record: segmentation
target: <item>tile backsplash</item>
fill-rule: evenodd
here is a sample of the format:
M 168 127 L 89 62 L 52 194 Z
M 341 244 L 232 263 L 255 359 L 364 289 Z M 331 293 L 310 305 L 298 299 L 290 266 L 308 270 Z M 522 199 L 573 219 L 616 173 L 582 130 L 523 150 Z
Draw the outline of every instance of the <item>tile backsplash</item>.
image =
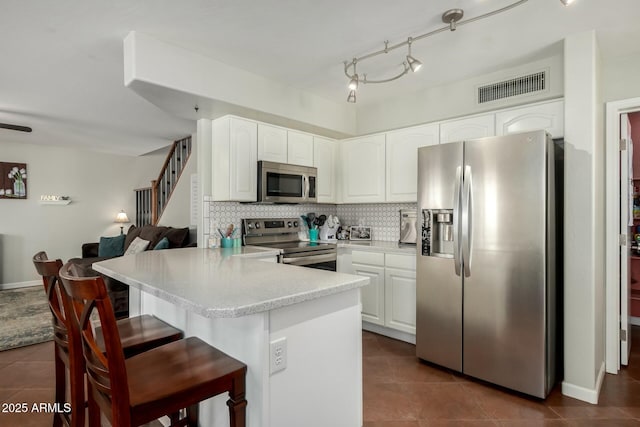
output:
M 337 213 L 342 225 L 363 225 L 372 227 L 372 239 L 383 241 L 398 241 L 400 236 L 399 233 L 399 224 L 400 220 L 399 213 L 399 209 L 416 209 L 417 203 L 381 203 L 379 204 L 353 204 L 337 205 Z
M 231 202 L 212 202 L 209 197 L 205 197 L 203 208 L 205 221 L 203 234 L 204 242 L 207 242 L 210 234 L 217 236 L 217 228 L 225 228 L 231 223 L 240 230 L 242 218 L 296 217 L 309 212 L 315 212 L 316 214 L 337 215 L 343 225 L 364 225 L 372 227 L 372 236 L 373 240 L 390 241 L 399 241 L 399 209 L 417 208 L 415 203 L 369 204 L 347 204 L 343 205 L 323 204 L 271 205 Z
M 210 234 L 218 237 L 217 228 L 225 229 L 229 224 L 234 224 L 234 227 L 241 229 L 241 219 L 248 218 L 298 217 L 309 212 L 314 212 L 317 214 L 336 215 L 336 205 L 330 204 L 314 204 L 276 205 L 230 202 L 212 202 L 206 196 L 203 204 L 204 216 L 204 242 L 207 242 Z

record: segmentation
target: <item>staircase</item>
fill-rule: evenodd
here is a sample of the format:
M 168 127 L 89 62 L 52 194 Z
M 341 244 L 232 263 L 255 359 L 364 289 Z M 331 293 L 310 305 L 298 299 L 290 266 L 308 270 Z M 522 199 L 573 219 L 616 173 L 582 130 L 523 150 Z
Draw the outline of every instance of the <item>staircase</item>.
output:
M 151 181 L 151 187 L 136 189 L 136 225 L 141 226 L 151 224 L 156 226 L 167 204 L 185 166 L 189 158 L 192 147 L 191 137 L 190 136 L 174 142 L 172 147 L 156 180 Z

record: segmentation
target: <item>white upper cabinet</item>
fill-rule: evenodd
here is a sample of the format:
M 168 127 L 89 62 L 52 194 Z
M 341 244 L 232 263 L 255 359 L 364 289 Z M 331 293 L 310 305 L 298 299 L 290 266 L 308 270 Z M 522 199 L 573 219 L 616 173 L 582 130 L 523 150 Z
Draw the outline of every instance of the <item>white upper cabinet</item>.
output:
M 346 140 L 340 143 L 342 179 L 342 203 L 362 203 L 385 202 L 385 134 L 379 134 Z
M 386 202 L 417 202 L 417 151 L 419 147 L 437 145 L 439 141 L 439 126 L 437 123 L 388 132 L 386 136 Z
M 317 168 L 317 199 L 319 203 L 336 203 L 337 199 L 336 194 L 336 177 L 337 171 L 335 166 L 337 155 L 337 143 L 330 139 L 319 137 L 313 137 L 313 158 L 314 162 L 313 166 Z
M 314 166 L 314 147 L 313 136 L 309 134 L 292 131 L 288 131 L 287 153 L 287 163 L 292 164 L 306 166 Z
M 273 162 L 287 163 L 288 148 L 287 145 L 287 130 L 283 128 L 258 123 L 258 160 L 272 161 Z
M 457 120 L 445 122 L 440 124 L 440 144 L 492 136 L 495 136 L 495 114 L 488 114 L 486 115 L 478 116 Z
M 233 117 L 224 117 L 213 121 L 212 127 L 212 196 L 214 201 L 257 201 L 257 123 Z
M 496 129 L 497 135 L 503 135 L 542 129 L 546 130 L 553 138 L 564 137 L 564 102 L 563 100 L 501 111 L 496 113 Z

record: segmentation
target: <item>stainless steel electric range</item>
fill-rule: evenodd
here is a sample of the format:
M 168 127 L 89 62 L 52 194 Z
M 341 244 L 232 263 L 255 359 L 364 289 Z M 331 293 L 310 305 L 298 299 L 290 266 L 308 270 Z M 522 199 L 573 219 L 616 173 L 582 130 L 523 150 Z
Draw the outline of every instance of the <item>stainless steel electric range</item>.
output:
M 279 258 L 280 263 L 314 268 L 332 271 L 336 271 L 337 245 L 333 243 L 302 241 L 299 237 L 299 232 L 303 231 L 300 218 L 258 218 L 256 219 L 242 219 L 242 232 L 244 244 L 249 245 L 260 246 L 281 249 L 281 254 Z

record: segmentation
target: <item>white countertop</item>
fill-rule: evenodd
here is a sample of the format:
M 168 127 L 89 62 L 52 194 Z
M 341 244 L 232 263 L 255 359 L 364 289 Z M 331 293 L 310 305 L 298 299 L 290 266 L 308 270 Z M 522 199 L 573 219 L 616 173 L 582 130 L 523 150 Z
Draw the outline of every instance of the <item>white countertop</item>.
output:
M 248 246 L 239 248 L 219 249 L 188 248 L 153 251 L 145 251 L 139 254 L 123 256 L 95 263 L 92 268 L 97 271 L 136 288 L 206 317 L 212 318 L 245 316 L 278 308 L 365 286 L 370 280 L 365 277 L 260 261 L 252 258 L 278 255 L 278 250 Z
M 411 245 L 399 244 L 398 242 L 380 241 L 361 241 L 339 240 L 337 242 L 338 248 L 344 248 L 361 250 L 366 251 L 390 253 L 394 253 L 410 255 L 416 255 L 416 245 Z

